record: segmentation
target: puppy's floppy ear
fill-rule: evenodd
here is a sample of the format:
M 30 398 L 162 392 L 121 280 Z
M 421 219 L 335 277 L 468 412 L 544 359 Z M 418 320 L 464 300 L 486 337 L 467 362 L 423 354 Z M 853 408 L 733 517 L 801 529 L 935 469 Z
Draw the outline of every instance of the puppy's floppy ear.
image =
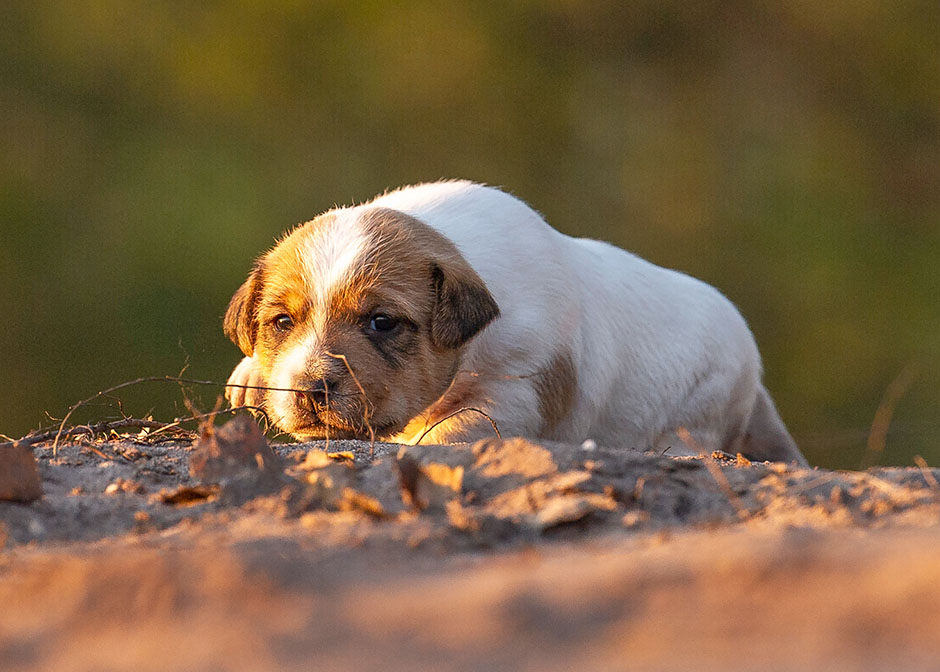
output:
M 224 333 L 237 345 L 246 356 L 252 356 L 257 333 L 257 308 L 260 300 L 263 277 L 263 272 L 261 264 L 257 263 L 246 280 L 233 295 L 226 312 L 223 322 Z
M 439 347 L 450 348 L 457 348 L 468 341 L 500 314 L 499 307 L 481 278 L 460 256 L 432 265 L 432 281 L 435 292 L 435 303 L 432 314 L 431 327 L 432 342 Z
M 390 208 L 376 207 L 363 212 L 359 222 L 379 244 L 383 258 L 395 258 L 411 268 L 407 261 L 408 256 L 413 256 L 416 250 L 424 250 L 429 264 L 433 306 L 431 312 L 430 334 L 432 343 L 439 348 L 456 348 L 467 342 L 499 314 L 499 308 L 482 279 L 467 262 L 453 242 L 427 224 L 408 214 Z

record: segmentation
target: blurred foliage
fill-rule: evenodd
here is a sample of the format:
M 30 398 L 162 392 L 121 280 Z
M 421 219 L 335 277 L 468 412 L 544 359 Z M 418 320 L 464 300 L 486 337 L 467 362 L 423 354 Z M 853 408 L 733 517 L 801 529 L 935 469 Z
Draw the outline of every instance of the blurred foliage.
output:
M 719 286 L 748 317 L 764 353 L 768 385 L 810 460 L 826 466 L 859 467 L 872 419 L 888 384 L 911 361 L 919 372 L 895 411 L 882 462 L 910 465 L 914 453 L 940 463 L 940 5 L 935 0 L 783 2 L 565 0 L 501 2 L 181 2 L 131 3 L 115 0 L 32 2 L 5 1 L 0 49 L 0 305 L 5 324 L 0 334 L 0 432 L 18 436 L 95 391 L 137 376 L 176 373 L 188 361 L 190 375 L 224 380 L 240 355 L 221 333 L 220 317 L 252 260 L 284 229 L 333 205 L 366 199 L 384 188 L 443 177 L 464 177 L 505 187 L 529 202 L 564 232 L 607 239 L 665 266 L 679 268 Z M 180 414 L 181 391 L 165 384 L 121 395 L 128 413 Z M 202 408 L 213 406 L 217 389 L 191 391 Z M 98 407 L 89 414 L 107 417 L 116 411 Z

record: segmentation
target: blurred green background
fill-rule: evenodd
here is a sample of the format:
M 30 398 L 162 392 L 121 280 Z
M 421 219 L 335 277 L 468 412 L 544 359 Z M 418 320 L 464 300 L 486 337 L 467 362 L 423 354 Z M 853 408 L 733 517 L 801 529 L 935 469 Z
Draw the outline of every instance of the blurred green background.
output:
M 221 334 L 221 315 L 252 261 L 281 231 L 336 204 L 366 199 L 388 187 L 445 177 L 463 177 L 507 187 L 564 232 L 607 239 L 661 264 L 687 271 L 723 289 L 749 320 L 764 354 L 767 383 L 791 429 L 812 462 L 831 467 L 860 467 L 873 417 L 890 383 L 908 366 L 917 375 L 899 397 L 880 462 L 909 465 L 915 454 L 940 464 L 940 4 L 936 0 L 781 2 L 562 0 L 538 2 L 165 2 L 6 0 L 0 10 L 0 315 L 0 432 L 18 436 L 63 414 L 70 404 L 110 385 L 141 376 L 177 373 L 188 360 L 187 375 L 223 381 L 241 355 Z M 120 392 L 127 413 L 170 419 L 183 411 L 180 390 L 171 384 Z M 191 390 L 201 408 L 213 406 L 218 389 Z M 84 418 L 114 417 L 114 407 L 95 406 Z

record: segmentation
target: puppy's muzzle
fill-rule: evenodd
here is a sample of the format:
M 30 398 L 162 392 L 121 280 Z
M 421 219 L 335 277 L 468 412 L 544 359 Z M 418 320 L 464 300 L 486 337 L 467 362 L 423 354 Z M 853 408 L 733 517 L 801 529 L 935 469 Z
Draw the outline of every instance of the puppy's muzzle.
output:
M 331 390 L 334 394 L 338 394 L 338 381 L 331 379 L 321 379 L 308 386 L 303 386 L 302 391 L 299 389 L 294 392 L 295 398 L 295 403 L 306 412 L 313 413 L 324 410 L 329 407 L 330 396 Z

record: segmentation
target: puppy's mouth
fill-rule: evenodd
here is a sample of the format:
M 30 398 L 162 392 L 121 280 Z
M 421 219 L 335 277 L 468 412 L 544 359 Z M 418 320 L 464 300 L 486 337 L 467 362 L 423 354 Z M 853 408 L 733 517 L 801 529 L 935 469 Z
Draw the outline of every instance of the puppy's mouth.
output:
M 285 429 L 296 436 L 306 438 L 338 438 L 368 440 L 372 438 L 381 438 L 394 434 L 399 423 L 372 417 L 368 410 L 372 409 L 359 398 L 337 393 L 331 394 L 329 399 L 317 393 L 307 393 L 298 391 L 294 393 L 293 416 Z

